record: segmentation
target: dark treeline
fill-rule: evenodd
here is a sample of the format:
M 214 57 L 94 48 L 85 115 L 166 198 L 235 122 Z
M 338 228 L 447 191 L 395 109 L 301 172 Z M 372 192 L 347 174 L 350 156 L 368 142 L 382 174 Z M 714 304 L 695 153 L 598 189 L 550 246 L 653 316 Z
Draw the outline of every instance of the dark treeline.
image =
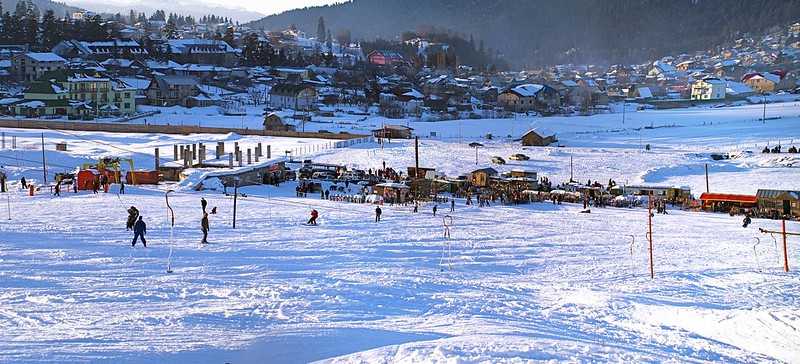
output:
M 390 50 L 398 52 L 414 62 L 420 62 L 419 66 L 433 66 L 429 64 L 423 64 L 417 59 L 417 47 L 405 42 L 417 38 L 425 39 L 433 43 L 444 43 L 451 46 L 459 64 L 473 66 L 479 69 L 504 69 L 508 67 L 507 63 L 499 56 L 496 50 L 486 47 L 483 41 L 477 41 L 471 36 L 467 39 L 461 35 L 447 30 L 430 27 L 426 27 L 415 31 L 406 31 L 401 34 L 401 42 L 393 41 L 380 38 L 362 41 L 361 45 L 365 55 L 374 50 Z
M 48 50 L 63 39 L 77 39 L 93 41 L 108 39 L 114 35 L 109 26 L 100 16 L 94 16 L 84 20 L 70 20 L 64 17 L 56 17 L 54 10 L 48 10 L 40 17 L 36 7 L 30 2 L 20 1 L 12 12 L 1 8 L 2 15 L 0 19 L 0 44 L 29 44 L 33 50 Z
M 800 20 L 800 0 L 567 0 L 551 1 L 515 0 L 355 0 L 345 3 L 290 11 L 249 23 L 256 28 L 275 29 L 295 24 L 308 32 L 315 29 L 318 17 L 325 17 L 329 29 L 349 29 L 355 39 L 396 39 L 405 30 L 429 26 L 447 29 L 466 37 L 470 35 L 501 52 L 506 60 L 517 65 L 572 62 L 597 62 L 602 63 L 635 62 L 663 55 L 704 49 L 750 32 L 762 32 L 772 27 Z

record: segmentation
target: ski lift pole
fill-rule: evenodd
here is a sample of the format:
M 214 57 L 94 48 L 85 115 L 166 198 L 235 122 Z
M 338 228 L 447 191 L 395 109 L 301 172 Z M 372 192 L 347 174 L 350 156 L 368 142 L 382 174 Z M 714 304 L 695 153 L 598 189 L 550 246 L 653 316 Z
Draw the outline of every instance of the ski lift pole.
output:
M 654 277 L 653 248 L 652 224 L 652 216 L 653 218 L 652 210 L 653 200 L 652 202 L 653 195 L 651 191 L 648 201 L 648 230 L 649 252 L 649 258 L 651 278 L 652 280 Z
M 234 196 L 233 217 L 232 228 L 235 229 L 236 227 L 236 221 L 237 203 L 238 191 L 239 179 L 240 178 L 236 177 L 234 178 L 235 184 Z
M 12 219 L 11 216 L 10 199 L 10 194 L 7 194 L 7 204 L 8 220 L 10 221 Z
M 171 227 L 174 227 L 175 218 L 174 215 L 174 211 L 170 205 L 168 199 L 169 193 L 174 192 L 173 190 L 168 190 L 165 194 L 165 198 L 167 207 L 171 215 Z
M 800 233 L 790 232 L 786 232 L 786 219 L 782 219 L 782 227 L 781 231 L 773 231 L 759 228 L 760 233 L 781 234 L 782 236 L 783 245 L 784 261 L 784 271 L 789 273 L 788 257 L 787 236 L 791 235 L 794 236 L 800 236 Z

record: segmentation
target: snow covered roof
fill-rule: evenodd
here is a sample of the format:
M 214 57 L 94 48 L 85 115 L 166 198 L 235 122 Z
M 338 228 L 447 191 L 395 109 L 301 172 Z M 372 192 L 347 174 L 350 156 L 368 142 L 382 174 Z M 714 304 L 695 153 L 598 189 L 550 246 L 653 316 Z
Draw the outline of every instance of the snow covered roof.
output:
M 747 94 L 753 92 L 752 88 L 745 84 L 740 82 L 730 81 L 726 81 L 726 93 L 732 95 Z
M 167 41 L 168 44 L 172 53 L 177 54 L 187 53 L 191 51 L 191 53 L 229 53 L 234 52 L 234 48 L 224 41 L 211 39 L 172 39 Z
M 414 89 L 411 89 L 411 90 L 402 94 L 404 96 L 406 96 L 411 97 L 416 99 L 420 99 L 424 98 L 424 95 L 418 91 Z
M 676 68 L 671 65 L 670 64 L 659 61 L 655 61 L 653 64 L 654 67 L 664 74 L 674 73 L 676 72 Z
M 36 100 L 32 100 L 34 101 L 30 101 L 18 104 L 17 106 L 21 107 L 32 108 L 37 108 L 44 107 L 45 103 L 42 101 Z
M 711 84 L 721 85 L 725 83 L 725 82 L 717 78 L 713 77 L 707 77 L 703 79 L 701 81 Z
M 521 96 L 526 97 L 533 97 L 545 87 L 539 84 L 524 84 L 515 87 L 509 90 Z
M 60 56 L 54 53 L 50 52 L 31 52 L 26 54 L 26 56 L 38 62 L 66 62 L 66 60 Z

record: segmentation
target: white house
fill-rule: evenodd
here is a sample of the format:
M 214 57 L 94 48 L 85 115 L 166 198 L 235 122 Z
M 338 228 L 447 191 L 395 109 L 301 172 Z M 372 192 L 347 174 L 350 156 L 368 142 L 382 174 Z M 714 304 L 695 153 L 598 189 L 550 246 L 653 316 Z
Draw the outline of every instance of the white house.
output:
M 726 91 L 726 83 L 718 78 L 708 77 L 692 83 L 691 94 L 691 100 L 720 100 L 725 99 Z

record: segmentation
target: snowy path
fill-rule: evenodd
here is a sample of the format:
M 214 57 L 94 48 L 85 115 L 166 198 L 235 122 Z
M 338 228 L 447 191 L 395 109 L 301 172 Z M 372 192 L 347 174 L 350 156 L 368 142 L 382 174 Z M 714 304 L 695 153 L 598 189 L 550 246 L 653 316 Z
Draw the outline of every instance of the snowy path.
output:
M 211 245 L 199 247 L 199 195 L 177 194 L 170 199 L 176 211 L 173 275 L 164 273 L 171 243 L 162 194 L 133 188 L 120 200 L 114 195 L 67 195 L 62 198 L 13 196 L 14 220 L 0 222 L 0 361 L 35 362 L 263 361 L 300 362 L 352 354 L 334 361 L 387 361 L 426 362 L 458 357 L 468 361 L 518 361 L 524 359 L 658 361 L 799 361 L 800 275 L 782 273 L 771 238 L 757 233 L 757 227 L 775 227 L 776 222 L 758 220 L 748 229 L 741 228 L 739 219 L 723 215 L 675 212 L 655 218 L 656 281 L 647 276 L 643 210 L 607 209 L 578 215 L 578 206 L 541 204 L 520 207 L 458 208 L 452 233 L 452 270 L 440 263 L 444 244 L 442 222 L 427 212 L 417 215 L 402 207 L 386 207 L 382 223 L 372 223 L 372 207 L 292 197 L 255 197 L 285 195 L 289 190 L 250 188 L 251 197 L 239 199 L 237 230 L 230 229 L 232 200 L 219 195 L 204 195 L 222 213 L 212 217 Z M 131 249 L 124 227 L 125 205 L 137 205 L 149 223 L 149 249 Z M 312 205 L 320 209 L 321 227 L 301 226 Z M 800 245 L 791 241 L 792 267 L 800 266 Z M 756 235 L 760 238 L 757 263 L 752 252 Z M 630 235 L 637 237 L 632 256 Z

